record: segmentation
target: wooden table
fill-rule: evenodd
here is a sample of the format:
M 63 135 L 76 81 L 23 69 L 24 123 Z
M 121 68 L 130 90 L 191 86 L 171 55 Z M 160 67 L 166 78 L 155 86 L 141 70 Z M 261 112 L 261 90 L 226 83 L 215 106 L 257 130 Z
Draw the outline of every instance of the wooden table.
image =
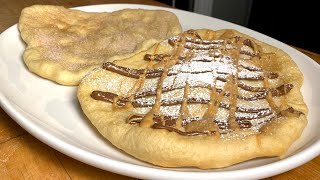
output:
M 24 130 L 0 108 L 0 179 L 117 179 L 131 179 L 131 178 L 104 171 L 88 165 L 73 159 L 51 148 L 38 140 Z M 166 5 L 150 0 L 0 0 L 0 32 L 2 32 L 13 24 L 17 23 L 22 9 L 33 4 L 47 4 L 62 5 L 66 7 L 71 7 L 96 4 L 119 3 L 131 3 L 155 5 L 162 6 L 166 6 Z M 302 166 L 285 173 L 269 178 L 268 179 L 320 179 L 320 155 L 313 160 Z M 296 48 L 310 57 L 319 63 L 320 63 L 320 55 L 300 48 Z

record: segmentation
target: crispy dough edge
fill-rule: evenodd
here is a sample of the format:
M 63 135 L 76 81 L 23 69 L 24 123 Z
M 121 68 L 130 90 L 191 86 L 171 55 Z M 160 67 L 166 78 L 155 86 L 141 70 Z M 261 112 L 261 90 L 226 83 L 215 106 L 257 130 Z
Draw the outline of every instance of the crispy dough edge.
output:
M 125 123 L 126 113 L 115 113 L 112 109 L 111 104 L 95 100 L 90 97 L 90 93 L 94 90 L 89 81 L 94 81 L 97 76 L 102 76 L 107 79 L 126 79 L 112 72 L 107 72 L 99 69 L 94 71 L 85 78 L 79 86 L 78 93 L 78 99 L 85 114 L 102 135 L 118 148 L 139 159 L 157 165 L 167 167 L 198 167 L 202 169 L 219 168 L 228 166 L 258 157 L 280 156 L 284 154 L 293 142 L 298 139 L 307 123 L 307 108 L 303 101 L 300 89 L 302 82 L 302 75 L 297 66 L 286 53 L 276 48 L 261 42 L 254 40 L 264 46 L 267 46 L 269 50 L 276 50 L 278 55 L 284 56 L 283 60 L 284 74 L 289 69 L 294 70 L 288 78 L 293 78 L 296 89 L 289 92 L 288 97 L 290 105 L 296 109 L 305 113 L 299 117 L 284 118 L 280 121 L 274 121 L 268 124 L 262 129 L 260 134 L 248 136 L 244 139 L 229 139 L 231 140 L 217 138 L 210 136 L 196 136 L 192 137 L 182 136 L 176 133 L 165 130 L 146 128 L 141 128 L 137 125 L 130 125 Z M 246 36 L 236 31 L 234 31 L 240 35 Z
M 61 6 L 41 5 L 33 5 L 22 10 L 21 15 L 19 19 L 18 28 L 21 34 L 21 37 L 25 42 L 27 46 L 23 54 L 23 59 L 26 65 L 30 71 L 46 79 L 51 80 L 59 84 L 73 86 L 78 85 L 83 77 L 95 68 L 101 65 L 96 64 L 88 66 L 80 70 L 74 71 L 69 70 L 65 68 L 61 65 L 52 61 L 45 59 L 41 58 L 41 47 L 31 47 L 29 43 L 28 36 L 28 32 L 23 31 L 25 30 L 27 25 L 23 23 L 25 18 L 30 12 L 35 11 L 39 9 L 43 10 L 43 8 L 47 9 L 51 9 L 60 10 L 65 8 Z M 108 61 L 113 61 L 130 57 L 142 51 L 149 49 L 153 45 L 161 41 L 162 40 L 150 39 L 141 43 L 134 52 L 122 55 L 115 56 L 108 58 Z M 173 27 L 168 33 L 176 34 L 181 32 L 181 26 Z M 77 13 L 82 13 L 82 11 L 73 10 L 79 12 Z M 178 18 L 177 21 L 179 23 Z

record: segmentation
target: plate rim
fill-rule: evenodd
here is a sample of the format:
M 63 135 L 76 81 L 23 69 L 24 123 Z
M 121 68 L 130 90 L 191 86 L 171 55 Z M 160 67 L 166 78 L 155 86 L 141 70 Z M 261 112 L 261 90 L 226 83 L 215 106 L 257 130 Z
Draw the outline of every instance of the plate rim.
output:
M 209 171 L 201 172 L 194 172 L 178 171 L 167 169 L 163 169 L 138 165 L 124 162 L 104 157 L 92 152 L 86 150 L 80 147 L 66 142 L 50 133 L 43 127 L 29 121 L 25 114 L 29 114 L 4 95 L 2 91 L 0 92 L 0 105 L 5 112 L 16 122 L 32 135 L 44 143 L 57 150 L 73 158 L 99 168 L 112 172 L 138 178 L 155 178 L 160 179 L 169 177 L 176 179 L 182 178 L 186 179 L 203 178 L 212 178 L 216 179 L 225 178 L 231 179 L 236 177 L 233 175 L 238 174 L 237 179 L 250 177 L 257 178 L 262 178 L 275 175 L 297 167 L 309 161 L 320 154 L 320 139 L 314 142 L 306 149 L 286 158 L 281 160 L 256 167 L 246 169 L 208 172 Z M 157 6 L 138 4 L 127 4 L 104 4 L 84 6 L 74 7 L 74 9 L 93 8 L 100 6 L 102 7 L 113 6 L 125 6 L 122 8 L 137 8 L 150 7 L 152 8 L 173 11 L 180 11 L 194 14 L 194 13 L 181 10 Z M 295 49 L 273 38 L 244 27 L 250 31 L 253 31 L 259 35 L 269 38 L 276 41 L 282 45 L 284 45 L 292 51 L 297 52 L 305 58 L 310 59 L 313 66 L 314 66 L 320 70 L 320 65 L 309 57 Z M 5 32 L 10 31 L 18 24 L 14 24 L 0 34 L 0 41 Z M 292 166 L 285 166 L 289 164 L 295 164 Z M 225 22 L 227 21 L 219 20 Z M 116 166 L 119 168 L 114 168 Z

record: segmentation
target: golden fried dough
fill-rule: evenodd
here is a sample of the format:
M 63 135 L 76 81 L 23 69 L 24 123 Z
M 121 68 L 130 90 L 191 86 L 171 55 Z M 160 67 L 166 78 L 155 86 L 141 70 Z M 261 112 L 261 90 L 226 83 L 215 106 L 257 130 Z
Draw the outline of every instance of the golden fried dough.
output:
M 23 40 L 28 44 L 23 56 L 25 63 L 31 71 L 43 77 L 65 85 L 77 85 L 82 78 L 90 71 L 104 62 L 109 62 L 131 56 L 136 53 L 149 48 L 155 43 L 177 34 L 181 32 L 181 27 L 177 18 L 172 12 L 157 10 L 126 9 L 109 13 L 110 12 L 94 13 L 68 9 L 59 6 L 39 5 L 35 5 L 26 8 L 22 11 L 19 22 L 19 29 Z
M 215 31 L 203 29 L 201 30 L 190 30 L 153 46 L 153 47 L 130 58 L 104 64 L 102 68 L 95 70 L 83 79 L 79 86 L 78 96 L 82 109 L 92 123 L 102 135 L 118 148 L 139 159 L 157 165 L 167 167 L 196 167 L 204 169 L 225 167 L 258 157 L 282 156 L 294 141 L 300 136 L 307 123 L 307 109 L 300 91 L 303 80 L 303 76 L 294 61 L 283 51 L 234 30 L 223 30 Z

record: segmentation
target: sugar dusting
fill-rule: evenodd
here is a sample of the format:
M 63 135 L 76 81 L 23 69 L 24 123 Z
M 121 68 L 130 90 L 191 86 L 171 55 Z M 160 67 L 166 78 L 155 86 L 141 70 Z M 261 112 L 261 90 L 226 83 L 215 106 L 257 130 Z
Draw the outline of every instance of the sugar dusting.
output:
M 264 78 L 264 71 L 250 62 L 250 61 L 240 55 L 238 60 L 240 65 L 236 66 L 234 57 L 227 53 L 222 53 L 227 49 L 231 50 L 238 47 L 230 44 L 198 44 L 194 42 L 186 42 L 185 48 L 182 52 L 186 55 L 181 63 L 177 63 L 168 69 L 168 75 L 163 82 L 163 90 L 160 102 L 163 104 L 170 104 L 170 102 L 182 102 L 184 99 L 184 92 L 183 88 L 188 84 L 191 88 L 187 95 L 188 99 L 192 99 L 201 102 L 210 102 L 210 97 L 211 89 L 215 88 L 226 95 L 222 99 L 216 115 L 216 123 L 228 125 L 229 114 L 229 108 L 231 107 L 229 93 L 226 89 L 227 81 L 231 75 L 239 78 L 238 82 L 244 85 L 262 89 L 264 85 L 261 78 Z M 239 121 L 250 121 L 252 127 L 242 130 L 248 133 L 258 133 L 262 126 L 277 115 L 270 107 L 269 102 L 265 99 L 245 100 L 266 92 L 253 92 L 239 86 L 238 87 L 239 96 L 236 102 L 237 111 L 235 113 L 235 118 Z M 143 97 L 136 97 L 135 101 L 148 107 L 135 108 L 134 112 L 138 114 L 145 114 L 150 111 L 151 107 L 155 104 L 156 98 L 154 93 Z M 145 79 L 143 86 L 136 93 L 138 96 L 149 92 L 155 92 L 160 78 Z M 179 104 L 166 105 L 160 106 L 160 115 L 178 117 L 180 114 L 181 105 Z M 192 117 L 198 117 L 200 120 L 207 108 L 207 104 L 195 103 L 188 103 L 188 108 Z M 253 53 L 253 49 L 244 45 L 242 51 Z M 220 129 L 221 132 L 230 132 L 230 129 Z M 117 85 L 110 82 L 112 87 Z M 238 136 L 236 132 L 231 136 Z M 246 112 L 251 110 L 254 112 Z

